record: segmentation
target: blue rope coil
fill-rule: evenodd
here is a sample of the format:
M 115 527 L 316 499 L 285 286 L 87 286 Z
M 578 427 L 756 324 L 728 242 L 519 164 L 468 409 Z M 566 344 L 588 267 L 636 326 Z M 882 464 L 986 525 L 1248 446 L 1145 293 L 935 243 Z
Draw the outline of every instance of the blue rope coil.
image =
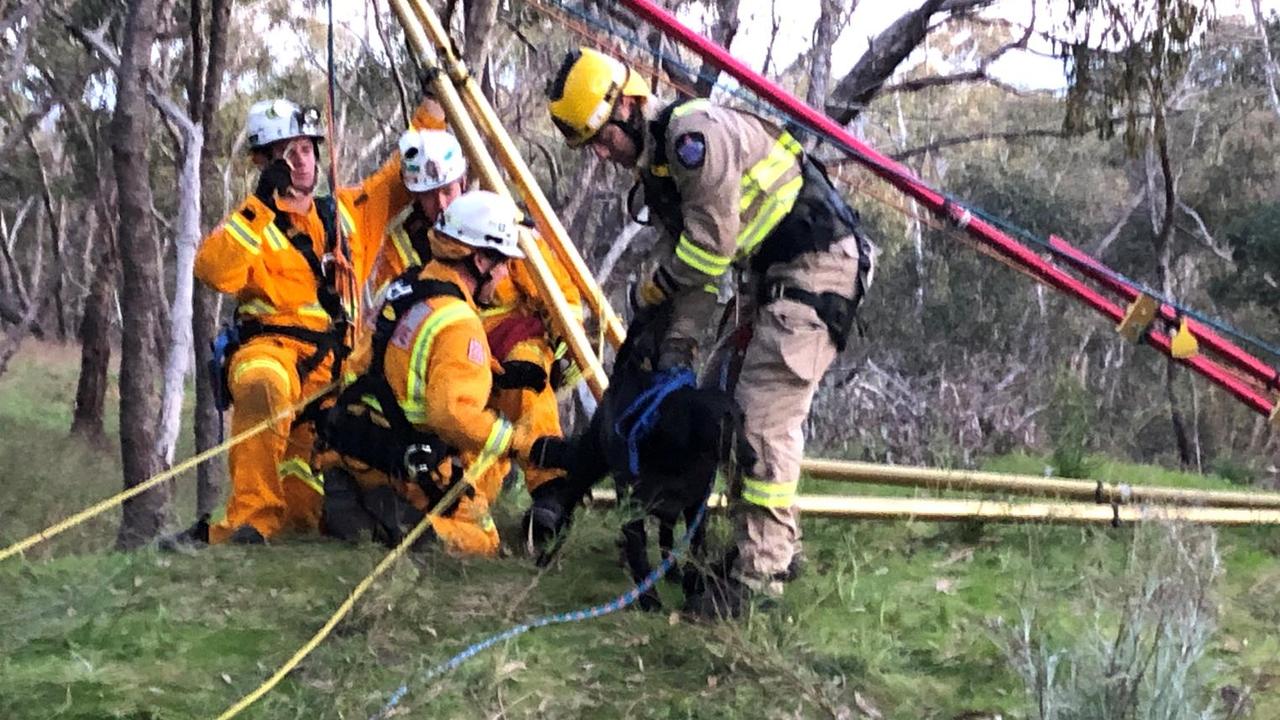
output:
M 695 532 L 703 521 L 707 510 L 707 499 L 704 498 L 696 515 L 677 545 L 643 581 L 631 589 L 608 602 L 582 609 L 544 616 L 515 626 L 474 643 L 452 657 L 424 672 L 418 682 L 425 684 L 452 671 L 482 652 L 534 629 L 554 625 L 571 623 L 594 619 L 620 611 L 635 603 L 638 598 L 652 589 L 660 579 L 666 575 L 687 549 Z M 379 720 L 386 717 L 406 697 L 411 685 L 406 682 L 394 691 L 384 706 L 371 720 Z

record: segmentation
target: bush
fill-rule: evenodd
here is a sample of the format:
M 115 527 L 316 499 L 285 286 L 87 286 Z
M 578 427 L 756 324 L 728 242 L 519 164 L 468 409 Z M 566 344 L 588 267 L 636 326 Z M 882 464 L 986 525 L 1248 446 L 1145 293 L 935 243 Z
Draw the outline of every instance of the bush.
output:
M 1053 447 L 1051 459 L 1056 474 L 1063 477 L 1088 478 L 1094 469 L 1094 465 L 1088 458 L 1088 440 L 1096 419 L 1096 410 L 1086 387 L 1073 373 L 1065 370 L 1060 372 L 1054 383 L 1053 401 L 1048 413 L 1047 427 Z
M 1123 718 L 1137 720 L 1195 720 L 1220 717 L 1202 661 L 1216 629 L 1216 602 L 1211 591 L 1222 570 L 1214 532 L 1208 528 L 1172 525 L 1141 526 L 1135 534 L 1124 576 L 1100 578 L 1085 601 L 1092 609 L 1084 626 L 1060 631 L 1057 639 L 1047 632 L 1033 605 L 1024 606 L 1016 628 L 999 624 L 996 641 L 1026 688 L 1027 717 L 1037 720 L 1083 720 L 1095 718 Z

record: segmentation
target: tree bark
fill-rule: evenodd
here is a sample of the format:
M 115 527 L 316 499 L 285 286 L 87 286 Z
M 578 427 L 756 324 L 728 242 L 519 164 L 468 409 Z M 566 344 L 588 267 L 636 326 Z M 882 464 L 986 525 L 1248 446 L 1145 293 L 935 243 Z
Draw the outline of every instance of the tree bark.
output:
M 496 23 L 497 13 L 499 4 L 498 0 L 464 0 L 466 30 L 463 51 L 463 59 L 473 76 L 482 80 L 482 86 L 489 85 L 483 81 Z
M 123 320 L 120 377 L 120 422 L 121 452 L 125 487 L 137 485 L 161 470 L 163 463 L 156 449 L 156 422 L 161 404 L 157 388 L 160 373 L 159 350 L 154 343 L 156 322 L 164 301 L 158 260 L 150 234 L 152 198 L 147 153 L 150 126 L 145 86 L 156 29 L 156 0 L 129 0 L 117 83 L 116 106 L 111 127 L 112 158 L 118 189 L 120 258 L 129 271 L 123 274 L 121 302 L 125 311 Z M 122 523 L 117 538 L 117 546 L 123 549 L 135 548 L 157 536 L 169 522 L 171 488 L 162 485 L 124 503 Z
M 221 306 L 221 295 L 202 284 L 195 288 L 193 311 L 193 333 L 196 363 L 195 377 L 196 399 L 194 426 L 196 451 L 206 450 L 220 443 L 223 429 L 221 415 L 215 407 L 212 380 L 206 370 L 211 359 L 211 344 L 216 334 Z M 221 135 L 214 116 L 221 100 L 222 81 L 226 66 L 228 27 L 230 20 L 231 4 L 229 0 L 213 0 L 210 4 L 209 53 L 202 101 L 197 118 L 205 132 L 201 166 L 201 188 L 211 188 L 217 185 L 218 170 L 213 160 L 221 143 Z M 200 465 L 197 470 L 197 515 L 211 514 L 221 502 L 226 473 L 224 457 L 220 455 Z M 203 203 L 204 227 L 208 227 L 218 220 L 212 209 L 212 203 Z
M 81 348 L 81 367 L 77 387 L 71 432 L 98 444 L 106 442 L 103 423 L 109 364 L 112 350 L 110 340 L 110 303 L 118 268 L 115 243 L 105 217 L 101 236 L 98 241 L 98 250 L 88 298 L 84 308 L 79 329 Z

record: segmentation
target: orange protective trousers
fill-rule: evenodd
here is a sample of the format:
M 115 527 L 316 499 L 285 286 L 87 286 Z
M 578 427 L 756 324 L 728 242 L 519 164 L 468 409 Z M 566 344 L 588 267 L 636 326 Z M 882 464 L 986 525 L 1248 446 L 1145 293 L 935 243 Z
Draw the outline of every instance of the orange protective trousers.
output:
M 224 519 L 210 527 L 210 542 L 224 542 L 239 526 L 250 525 L 267 538 L 285 530 L 311 531 L 318 528 L 322 503 L 321 480 L 309 466 L 315 432 L 310 422 L 291 427 L 299 408 L 288 412 L 304 399 L 320 391 L 329 381 L 332 358 L 328 358 L 304 379 L 298 378 L 297 363 L 315 351 L 312 345 L 287 337 L 264 335 L 250 340 L 232 356 L 227 375 L 235 409 L 232 414 L 231 429 L 233 436 L 281 414 L 286 415 L 271 426 L 232 447 L 229 453 L 229 471 L 236 484 L 229 498 Z

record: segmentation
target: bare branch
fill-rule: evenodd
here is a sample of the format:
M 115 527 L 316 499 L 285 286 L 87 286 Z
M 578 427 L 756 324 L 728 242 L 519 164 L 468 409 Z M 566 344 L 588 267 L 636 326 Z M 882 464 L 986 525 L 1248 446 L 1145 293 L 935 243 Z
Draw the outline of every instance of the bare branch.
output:
M 1134 195 L 1108 233 L 1098 241 L 1091 255 L 1096 258 L 1101 258 L 1112 243 L 1118 238 L 1120 233 L 1128 223 L 1131 216 L 1148 197 L 1148 188 L 1144 185 Z
M 1210 233 L 1200 214 L 1180 199 L 1178 199 L 1177 204 L 1178 208 L 1191 217 L 1198 227 L 1199 233 L 1205 244 L 1216 256 L 1229 262 L 1234 262 L 1233 254 L 1230 247 L 1219 244 Z

